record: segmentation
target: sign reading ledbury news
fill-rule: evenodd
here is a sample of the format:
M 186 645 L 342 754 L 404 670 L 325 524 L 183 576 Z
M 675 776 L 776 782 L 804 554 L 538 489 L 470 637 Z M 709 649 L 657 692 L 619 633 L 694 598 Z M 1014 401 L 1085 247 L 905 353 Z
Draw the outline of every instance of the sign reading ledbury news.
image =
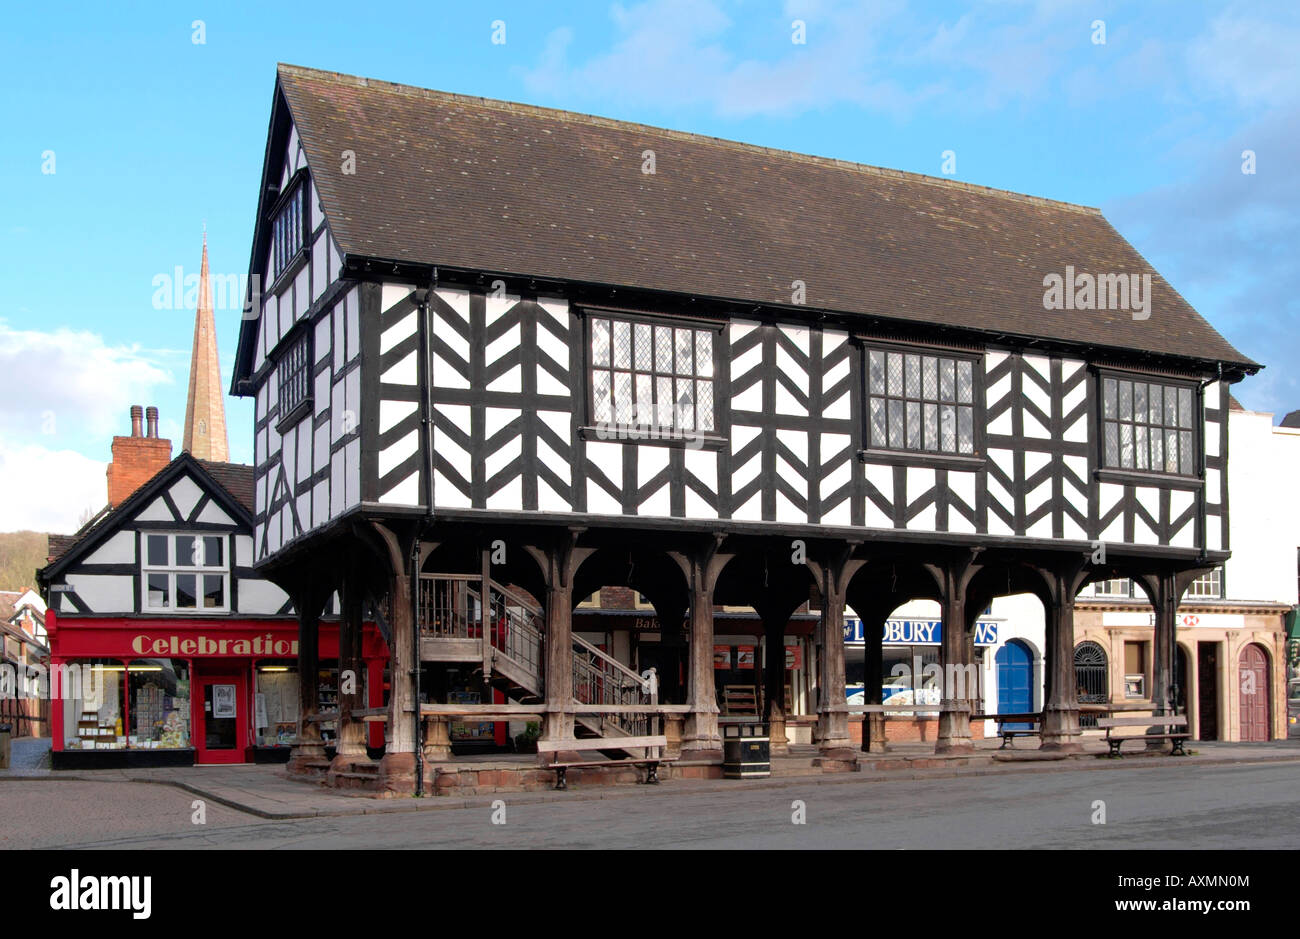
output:
M 920 620 L 891 620 L 886 621 L 883 628 L 883 643 L 889 645 L 940 645 L 942 636 L 942 626 L 940 621 Z M 975 629 L 975 644 L 981 646 L 992 646 L 997 644 L 997 623 L 981 621 L 977 623 Z M 845 620 L 844 637 L 845 642 L 865 642 L 863 623 L 859 618 Z

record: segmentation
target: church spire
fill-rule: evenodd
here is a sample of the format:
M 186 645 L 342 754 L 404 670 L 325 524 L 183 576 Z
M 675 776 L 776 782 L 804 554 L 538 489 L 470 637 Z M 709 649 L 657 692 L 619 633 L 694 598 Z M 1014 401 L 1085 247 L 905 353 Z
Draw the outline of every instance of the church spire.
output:
M 206 236 L 204 232 L 198 303 L 196 313 L 183 442 L 183 450 L 200 459 L 221 462 L 229 461 L 229 452 L 224 405 L 217 350 L 215 321 L 212 304 Z

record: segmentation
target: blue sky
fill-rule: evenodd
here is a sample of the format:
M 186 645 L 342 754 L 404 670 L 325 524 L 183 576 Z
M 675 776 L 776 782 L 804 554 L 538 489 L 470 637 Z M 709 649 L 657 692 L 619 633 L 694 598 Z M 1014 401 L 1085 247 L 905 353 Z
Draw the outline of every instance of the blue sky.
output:
M 5 126 L 0 153 L 0 367 L 0 531 L 28 527 L 70 531 L 81 513 L 104 502 L 103 471 L 113 433 L 126 433 L 130 403 L 159 405 L 163 429 L 179 450 L 193 321 L 193 309 L 155 309 L 155 277 L 197 271 L 204 223 L 214 272 L 245 273 L 277 60 L 458 92 L 552 106 L 939 176 L 944 151 L 955 151 L 957 179 L 1099 207 L 1158 270 L 1240 350 L 1269 367 L 1234 390 L 1246 407 L 1283 413 L 1300 406 L 1300 382 L 1288 366 L 1297 349 L 1296 244 L 1300 221 L 1300 4 L 1278 3 L 1111 2 L 764 2 L 653 0 L 618 3 L 320 3 L 312 5 L 231 3 L 34 4 L 9 7 L 0 44 Z M 227 398 L 233 460 L 251 461 L 251 404 Z M 227 382 L 235 348 L 239 312 L 218 310 L 220 352 Z M 1242 174 L 1242 150 L 1255 151 L 1256 173 Z M 794 20 L 805 23 L 806 44 L 792 43 Z M 492 42 L 496 20 L 505 23 L 505 43 Z

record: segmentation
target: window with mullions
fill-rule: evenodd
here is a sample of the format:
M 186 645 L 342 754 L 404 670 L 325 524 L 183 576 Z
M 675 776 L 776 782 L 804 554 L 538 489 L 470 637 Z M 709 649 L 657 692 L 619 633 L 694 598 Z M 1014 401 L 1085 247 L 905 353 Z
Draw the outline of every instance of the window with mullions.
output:
M 299 337 L 288 346 L 278 365 L 279 393 L 279 412 L 282 417 L 287 417 L 309 400 L 311 393 L 309 366 L 311 360 L 310 353 L 310 331 L 303 331 Z
M 872 349 L 868 351 L 868 392 L 869 448 L 903 450 L 956 455 L 973 455 L 975 451 L 974 412 L 974 365 L 969 359 Z
M 712 329 L 598 317 L 591 320 L 590 333 L 591 387 L 593 408 L 592 421 L 599 425 L 654 427 L 659 430 L 712 432 L 716 429 L 714 415 L 714 333 Z
M 1131 598 L 1133 594 L 1132 583 L 1130 579 L 1114 579 L 1095 582 L 1092 586 L 1093 596 L 1111 598 Z
M 277 214 L 273 222 L 272 231 L 273 236 L 272 281 L 288 267 L 301 251 L 303 247 L 304 186 L 299 184 Z
M 1222 568 L 1220 567 L 1194 580 L 1188 587 L 1185 594 L 1185 598 L 1213 598 L 1217 599 L 1223 597 Z
M 1190 476 L 1195 473 L 1194 395 L 1191 387 L 1105 376 L 1102 381 L 1102 416 L 1103 466 L 1107 468 L 1157 472 Z
M 225 537 L 219 535 L 157 534 L 149 533 L 144 536 L 144 557 L 142 568 L 144 595 L 144 611 L 211 612 L 229 610 L 229 591 L 230 569 Z

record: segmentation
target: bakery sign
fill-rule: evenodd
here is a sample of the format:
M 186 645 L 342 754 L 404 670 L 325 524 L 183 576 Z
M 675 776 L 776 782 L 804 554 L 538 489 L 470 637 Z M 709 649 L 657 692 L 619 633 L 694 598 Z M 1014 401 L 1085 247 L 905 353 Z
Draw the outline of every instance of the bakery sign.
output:
M 143 656 L 261 656 L 292 657 L 298 654 L 298 643 L 296 639 L 277 639 L 270 632 L 249 638 L 211 637 L 203 635 L 181 637 L 176 635 L 162 636 L 150 634 L 138 634 L 131 640 L 130 647 L 135 654 Z

